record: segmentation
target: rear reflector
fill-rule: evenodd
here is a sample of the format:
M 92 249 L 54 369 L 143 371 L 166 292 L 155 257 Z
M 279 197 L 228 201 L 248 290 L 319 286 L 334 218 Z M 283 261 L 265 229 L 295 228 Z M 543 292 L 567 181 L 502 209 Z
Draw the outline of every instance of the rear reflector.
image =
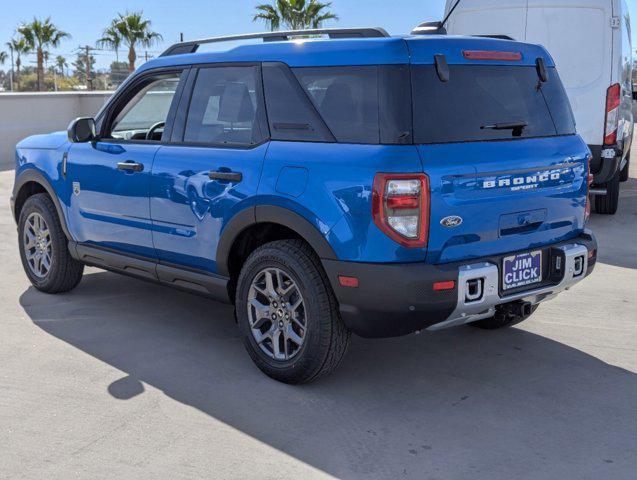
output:
M 346 276 L 339 275 L 338 278 L 340 285 L 344 287 L 353 288 L 358 288 L 359 284 L 359 282 L 358 278 L 354 277 Z
M 463 51 L 463 55 L 466 59 L 473 60 L 490 60 L 513 61 L 518 61 L 522 60 L 522 55 L 520 52 L 502 51 Z
M 442 282 L 437 282 L 433 284 L 433 290 L 436 291 L 440 291 L 453 290 L 455 287 L 455 281 L 440 281 Z
M 620 84 L 615 84 L 607 89 L 606 106 L 605 129 L 604 145 L 614 145 L 617 141 L 617 135 L 619 119 L 619 112 L 621 89 Z

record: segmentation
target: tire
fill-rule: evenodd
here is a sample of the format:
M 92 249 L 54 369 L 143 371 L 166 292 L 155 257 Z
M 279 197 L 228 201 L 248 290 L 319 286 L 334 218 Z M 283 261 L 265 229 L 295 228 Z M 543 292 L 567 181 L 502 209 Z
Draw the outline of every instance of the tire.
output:
M 235 306 L 239 325 L 247 351 L 258 368 L 267 375 L 278 381 L 291 384 L 298 384 L 311 382 L 334 371 L 342 361 L 350 342 L 351 334 L 341 320 L 336 299 L 318 258 L 306 244 L 299 240 L 282 240 L 266 244 L 253 251 L 243 266 L 238 280 Z
M 620 173 L 617 171 L 611 180 L 601 185 L 601 187 L 606 189 L 606 195 L 595 195 L 595 211 L 599 214 L 607 214 L 614 215 L 618 209 L 620 182 Z
M 620 172 L 620 182 L 624 182 L 628 181 L 629 177 L 630 165 L 630 151 L 626 159 L 627 160 L 626 164 L 622 170 Z
M 68 241 L 62 229 L 56 209 L 50 197 L 45 192 L 28 198 L 21 210 L 18 223 L 19 247 L 22 264 L 27 276 L 34 287 L 41 291 L 54 294 L 70 291 L 78 285 L 82 277 L 84 265 L 71 257 L 68 247 Z M 44 222 L 37 224 L 43 227 L 37 231 L 49 232 L 42 237 L 42 241 L 38 242 L 34 224 L 40 220 Z M 46 252 L 39 257 L 44 259 L 39 262 L 33 256 L 27 257 L 27 253 L 31 254 L 40 252 Z M 34 247 L 27 244 L 28 235 L 36 238 Z M 45 264 L 44 258 L 48 258 L 48 268 Z M 38 272 L 37 264 L 42 266 Z
M 531 307 L 531 312 L 527 315 L 521 315 L 514 313 L 512 309 L 505 306 L 501 309 L 497 310 L 495 315 L 493 317 L 471 323 L 470 325 L 483 329 L 492 330 L 510 327 L 520 323 L 530 317 L 537 309 L 539 305 L 536 304 Z

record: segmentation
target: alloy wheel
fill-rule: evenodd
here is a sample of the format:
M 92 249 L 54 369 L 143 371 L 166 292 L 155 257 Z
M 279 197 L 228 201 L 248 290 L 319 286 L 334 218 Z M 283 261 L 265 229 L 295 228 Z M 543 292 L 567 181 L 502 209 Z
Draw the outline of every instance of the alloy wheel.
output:
M 278 361 L 286 361 L 291 359 L 299 353 L 306 337 L 307 326 L 304 300 L 296 283 L 286 272 L 279 268 L 270 267 L 262 270 L 255 276 L 251 284 L 248 296 L 248 318 L 253 337 L 260 349 L 269 357 Z

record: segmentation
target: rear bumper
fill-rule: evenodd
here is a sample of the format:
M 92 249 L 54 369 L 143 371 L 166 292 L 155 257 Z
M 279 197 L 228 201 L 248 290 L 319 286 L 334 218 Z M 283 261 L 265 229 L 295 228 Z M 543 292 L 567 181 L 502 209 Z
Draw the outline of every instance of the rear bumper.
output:
M 420 263 L 398 264 L 368 264 L 327 260 L 322 261 L 339 303 L 341 315 L 348 328 L 360 336 L 374 338 L 401 336 L 425 329 L 435 330 L 480 320 L 494 315 L 496 306 L 518 301 L 523 301 L 535 304 L 551 298 L 582 280 L 593 271 L 596 259 L 595 254 L 589 258 L 589 252 L 597 251 L 597 244 L 592 232 L 586 231 L 578 238 L 542 248 L 546 265 L 542 281 L 532 289 L 502 293 L 500 286 L 500 271 L 503 258 L 515 252 L 450 264 L 434 265 Z M 484 288 L 480 299 L 467 301 L 467 285 L 469 281 L 480 279 Z M 357 288 L 344 287 L 339 284 L 338 276 L 356 277 L 360 282 Z M 455 281 L 455 286 L 453 290 L 433 291 L 434 282 Z M 557 272 L 551 267 L 558 256 L 562 258 L 561 269 Z

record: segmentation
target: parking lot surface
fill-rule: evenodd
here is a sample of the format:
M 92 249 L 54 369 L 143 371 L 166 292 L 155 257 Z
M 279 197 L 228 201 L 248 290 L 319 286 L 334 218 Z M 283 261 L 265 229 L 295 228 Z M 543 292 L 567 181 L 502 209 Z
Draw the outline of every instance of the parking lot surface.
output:
M 593 275 L 583 283 L 541 307 L 530 320 L 513 329 L 491 332 L 468 327 L 389 340 L 355 339 L 342 367 L 332 376 L 309 386 L 286 386 L 268 379 L 254 367 L 239 339 L 231 308 L 204 298 L 90 268 L 79 287 L 69 294 L 52 296 L 37 292 L 28 282 L 19 262 L 16 229 L 7 204 L 14 176 L 10 170 L 0 173 L 0 302 L 0 477 L 25 479 L 118 478 L 312 479 L 333 477 L 351 479 L 526 479 L 635 479 L 637 459 L 637 168 L 633 168 L 631 181 L 623 185 L 619 214 L 612 217 L 594 216 L 591 222 L 600 242 L 599 262 Z

